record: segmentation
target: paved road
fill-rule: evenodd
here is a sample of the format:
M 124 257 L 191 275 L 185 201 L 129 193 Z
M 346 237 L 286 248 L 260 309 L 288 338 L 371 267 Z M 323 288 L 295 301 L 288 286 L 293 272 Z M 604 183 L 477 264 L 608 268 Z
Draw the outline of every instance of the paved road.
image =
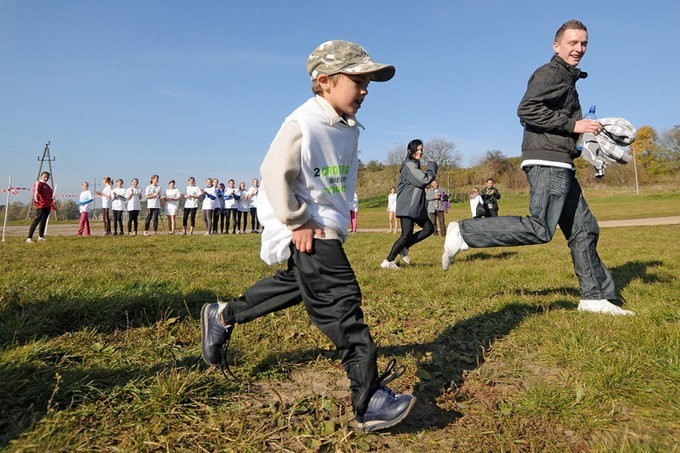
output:
M 663 217 L 639 219 L 600 221 L 599 224 L 601 228 L 616 227 L 645 226 L 664 225 L 671 225 L 680 224 L 680 216 L 671 216 L 667 217 Z M 48 225 L 47 235 L 62 235 L 60 236 L 74 235 L 78 228 L 78 224 L 71 224 L 61 225 Z M 28 226 L 6 226 L 5 236 L 24 236 L 27 234 Z M 385 228 L 359 228 L 359 233 L 370 232 L 386 233 L 389 231 Z M 92 235 L 101 235 L 103 230 L 103 225 L 100 223 L 92 223 Z M 165 230 L 159 226 L 159 234 L 165 234 Z

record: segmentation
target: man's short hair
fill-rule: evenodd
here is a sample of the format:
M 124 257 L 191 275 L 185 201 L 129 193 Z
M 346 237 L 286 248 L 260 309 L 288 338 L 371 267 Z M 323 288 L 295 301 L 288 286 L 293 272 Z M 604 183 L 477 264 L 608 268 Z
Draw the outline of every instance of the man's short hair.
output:
M 571 19 L 573 20 L 569 20 L 560 26 L 556 33 L 555 37 L 554 42 L 559 42 L 561 39 L 564 33 L 568 29 L 583 30 L 587 32 L 587 28 L 583 23 L 575 19 Z

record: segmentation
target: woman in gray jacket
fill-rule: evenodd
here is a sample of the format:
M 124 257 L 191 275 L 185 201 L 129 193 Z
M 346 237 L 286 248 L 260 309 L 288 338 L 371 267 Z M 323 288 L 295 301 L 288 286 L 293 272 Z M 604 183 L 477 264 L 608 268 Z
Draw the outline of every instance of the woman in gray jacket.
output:
M 421 140 L 415 139 L 407 145 L 407 155 L 400 168 L 400 178 L 397 188 L 397 200 L 396 215 L 401 224 L 401 235 L 395 242 L 386 259 L 380 264 L 383 269 L 398 269 L 395 259 L 401 253 L 403 261 L 408 265 L 411 261 L 408 255 L 408 248 L 430 236 L 434 232 L 434 227 L 428 216 L 427 209 L 427 203 L 424 189 L 436 178 L 437 164 L 432 160 L 427 161 L 427 168 L 425 172 L 421 171 L 420 160 L 423 154 L 423 144 Z M 416 224 L 423 229 L 414 234 L 414 228 Z

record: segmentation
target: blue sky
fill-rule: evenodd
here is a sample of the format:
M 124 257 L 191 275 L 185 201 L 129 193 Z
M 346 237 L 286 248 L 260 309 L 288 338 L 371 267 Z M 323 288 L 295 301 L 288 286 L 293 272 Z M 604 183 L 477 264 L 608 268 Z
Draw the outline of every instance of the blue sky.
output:
M 247 182 L 258 175 L 259 164 L 284 117 L 312 94 L 304 62 L 313 48 L 327 39 L 344 39 L 361 43 L 376 61 L 396 65 L 396 75 L 392 82 L 372 84 L 358 118 L 366 127 L 360 139 L 360 160 L 382 160 L 398 145 L 404 146 L 410 139 L 442 137 L 454 141 L 468 166 L 493 149 L 511 156 L 519 156 L 522 133 L 515 111 L 531 72 L 551 58 L 553 33 L 567 19 L 578 18 L 589 27 L 590 47 L 580 66 L 591 75 L 578 84 L 583 109 L 597 103 L 597 116 L 623 116 L 637 126 L 649 125 L 660 131 L 680 123 L 679 66 L 677 28 L 680 18 L 680 3 L 667 1 L 631 2 L 464 1 L 270 2 L 197 1 L 0 0 L 0 186 L 5 187 L 11 175 L 14 185 L 30 185 L 35 179 L 44 145 L 50 140 L 55 182 L 59 193 L 77 193 L 83 180 L 100 182 L 105 175 L 130 181 L 135 176 L 146 186 L 150 174 L 159 173 L 163 187 L 172 177 L 182 189 L 189 174 L 201 180 L 208 176 Z

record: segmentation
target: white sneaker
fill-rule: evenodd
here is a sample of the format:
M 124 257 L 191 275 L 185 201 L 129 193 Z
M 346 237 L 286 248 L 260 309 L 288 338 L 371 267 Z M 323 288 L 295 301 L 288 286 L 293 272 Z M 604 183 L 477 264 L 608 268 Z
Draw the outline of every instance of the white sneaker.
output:
M 402 257 L 403 262 L 407 264 L 411 264 L 411 260 L 409 256 L 408 255 L 408 247 L 407 249 L 406 247 L 402 249 L 400 253 Z
M 45 240 L 44 237 L 38 237 L 38 242 L 41 242 Z
M 381 268 L 385 269 L 389 269 L 398 270 L 399 268 L 397 264 L 393 261 L 388 261 L 386 258 L 381 264 Z
M 33 243 L 32 239 L 31 238 L 27 238 L 26 241 L 26 243 Z
M 606 314 L 615 315 L 631 316 L 636 314 L 633 311 L 625 310 L 613 304 L 605 299 L 600 300 L 580 300 L 578 307 L 578 311 L 583 311 Z
M 469 250 L 469 246 L 465 242 L 462 236 L 458 222 L 454 221 L 454 222 L 449 223 L 447 230 L 442 257 L 442 266 L 443 270 L 448 270 L 451 260 L 461 251 Z

